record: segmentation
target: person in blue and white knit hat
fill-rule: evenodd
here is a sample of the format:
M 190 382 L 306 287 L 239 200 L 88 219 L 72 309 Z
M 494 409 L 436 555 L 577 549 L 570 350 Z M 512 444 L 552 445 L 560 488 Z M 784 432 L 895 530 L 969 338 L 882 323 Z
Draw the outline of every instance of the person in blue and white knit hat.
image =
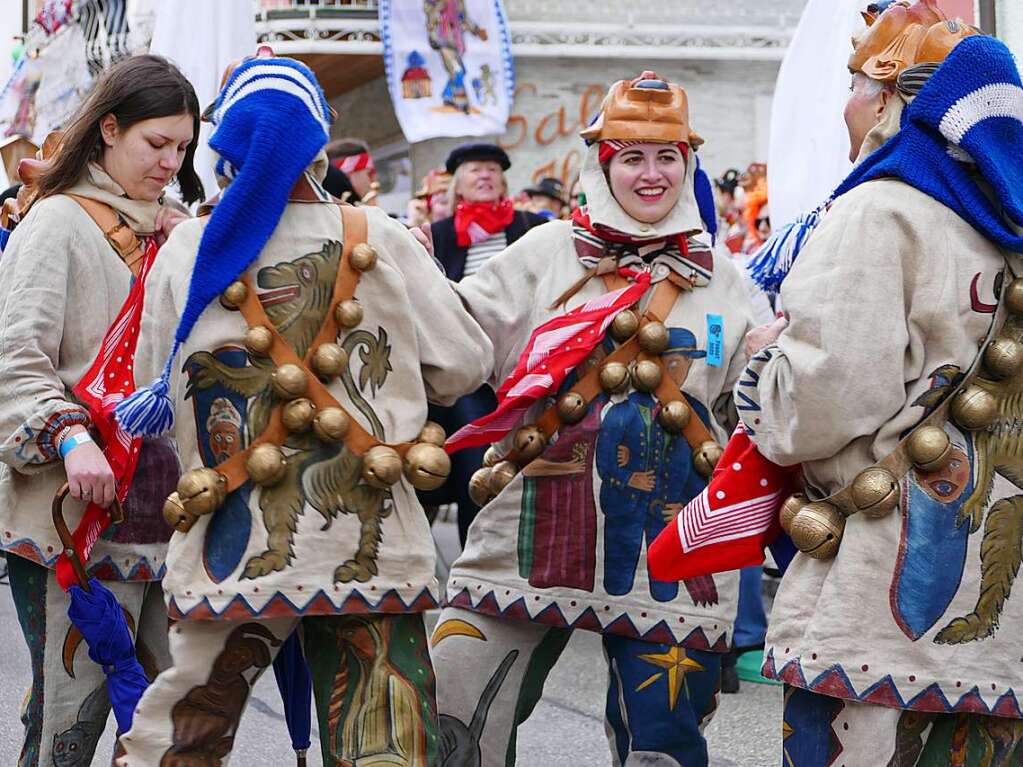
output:
M 434 683 L 421 613 L 439 603 L 430 530 L 413 488 L 443 477 L 446 461 L 436 427 L 424 426 L 428 397 L 443 404 L 482 384 L 493 349 L 432 260 L 405 228 L 378 209 L 340 206 L 322 189 L 331 112 L 311 70 L 288 58 L 258 57 L 242 63 L 229 75 L 211 114 L 216 130 L 210 140 L 225 188 L 211 215 L 178 226 L 148 281 L 135 373 L 140 390 L 117 409 L 119 421 L 131 432 L 151 434 L 172 430 L 185 474 L 164 510 L 176 530 L 169 547 L 165 592 L 174 627 L 169 638 L 175 666 L 157 678 L 141 698 L 120 765 L 220 764 L 227 760 L 251 688 L 296 628 L 312 673 L 323 764 L 433 765 L 439 743 Z M 231 413 L 230 428 L 212 429 L 223 412 Z
M 786 319 L 750 334 L 751 360 L 734 393 L 747 432 L 765 458 L 783 466 L 802 464 L 808 499 L 787 504 L 781 520 L 800 550 L 785 574 L 770 619 L 763 673 L 786 683 L 782 763 L 790 767 L 841 763 L 849 767 L 1017 764 L 1023 757 L 1023 669 L 1018 638 L 1023 628 L 1023 597 L 1010 593 L 1023 555 L 1023 454 L 1020 435 L 1023 358 L 1023 228 L 1023 83 L 1007 46 L 941 14 L 934 0 L 874 4 L 850 62 L 854 83 L 846 115 L 857 165 L 805 236 L 802 251 L 780 286 Z

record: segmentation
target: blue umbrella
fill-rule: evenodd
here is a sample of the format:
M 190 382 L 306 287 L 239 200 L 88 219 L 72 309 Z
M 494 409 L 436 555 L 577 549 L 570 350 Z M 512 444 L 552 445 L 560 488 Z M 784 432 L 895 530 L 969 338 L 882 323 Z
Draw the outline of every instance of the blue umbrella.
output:
M 78 580 L 69 590 L 70 602 L 67 615 L 81 634 L 89 649 L 89 657 L 102 667 L 107 677 L 107 688 L 120 734 L 130 730 L 135 707 L 148 685 L 148 680 L 136 656 L 133 638 L 121 606 L 114 595 L 97 580 L 88 578 L 73 537 L 63 519 L 62 504 L 69 491 L 66 482 L 55 496 L 52 508 L 54 525 Z M 115 505 L 112 517 L 116 522 L 124 518 L 119 505 Z
M 311 742 L 311 723 L 312 679 L 302 649 L 297 630 L 288 637 L 282 646 L 273 663 L 274 672 L 284 706 L 285 717 L 297 759 L 297 767 L 306 767 L 306 754 Z
M 97 580 L 88 578 L 75 541 L 63 517 L 62 506 L 69 489 L 66 482 L 55 496 L 52 508 L 54 525 L 79 583 L 70 587 L 69 618 L 81 634 L 89 649 L 89 657 L 102 667 L 107 677 L 107 688 L 120 734 L 131 730 L 133 713 L 149 682 L 137 658 L 133 640 L 123 609 L 113 594 Z M 274 672 L 283 701 L 287 724 L 297 759 L 297 767 L 306 767 L 306 754 L 310 745 L 312 682 L 297 633 L 291 633 L 274 662 Z M 123 511 L 115 502 L 112 518 L 114 522 L 123 522 Z
M 120 734 L 131 730 L 134 710 L 149 682 L 136 656 L 134 644 L 121 607 L 115 596 L 97 580 L 91 578 L 85 586 L 74 585 L 69 588 L 70 602 L 67 615 L 81 633 L 89 649 L 89 657 L 102 667 L 107 676 L 107 689 Z

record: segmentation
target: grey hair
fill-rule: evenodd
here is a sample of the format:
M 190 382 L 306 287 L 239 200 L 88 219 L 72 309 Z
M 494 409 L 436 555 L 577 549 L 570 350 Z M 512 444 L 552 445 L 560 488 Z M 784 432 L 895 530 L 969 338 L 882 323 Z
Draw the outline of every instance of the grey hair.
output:
M 892 88 L 889 84 L 875 79 L 861 72 L 857 72 L 858 78 L 858 83 L 862 83 L 858 90 L 861 95 L 867 98 L 875 98 L 887 89 Z

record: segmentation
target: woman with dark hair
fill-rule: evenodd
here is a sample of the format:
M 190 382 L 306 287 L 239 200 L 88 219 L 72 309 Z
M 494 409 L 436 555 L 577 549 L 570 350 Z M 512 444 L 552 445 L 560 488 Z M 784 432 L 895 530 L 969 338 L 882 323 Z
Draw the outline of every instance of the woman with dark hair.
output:
M 166 615 L 160 584 L 170 530 L 162 518 L 162 501 L 177 483 L 178 461 L 168 442 L 131 440 L 114 426 L 110 407 L 131 391 L 133 361 L 145 279 L 168 232 L 186 216 L 164 202 L 164 189 L 176 179 L 186 203 L 201 199 L 201 185 L 192 165 L 200 111 L 192 86 L 173 65 L 156 56 L 138 56 L 119 63 L 104 75 L 62 137 L 58 148 L 33 180 L 35 191 L 5 249 L 0 287 L 0 463 L 0 548 L 7 553 L 12 594 L 31 658 L 33 678 L 23 717 L 25 732 L 19 765 L 89 764 L 110 710 L 102 667 L 89 661 L 66 616 L 65 589 L 75 581 L 49 518 L 52 498 L 66 480 L 71 492 L 63 510 L 72 529 L 83 519 L 103 523 L 114 499 L 122 501 L 126 521 L 102 534 L 91 549 L 89 576 L 105 581 L 127 614 L 144 668 L 151 676 L 169 664 Z

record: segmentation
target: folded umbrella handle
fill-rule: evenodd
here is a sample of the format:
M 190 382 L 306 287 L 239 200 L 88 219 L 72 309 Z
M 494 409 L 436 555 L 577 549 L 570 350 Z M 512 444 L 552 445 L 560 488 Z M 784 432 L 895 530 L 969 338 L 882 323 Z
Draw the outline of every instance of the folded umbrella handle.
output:
M 86 570 L 75 540 L 63 516 L 63 503 L 69 492 L 69 485 L 66 481 L 55 494 L 52 504 L 52 514 L 53 524 L 63 547 L 63 552 L 67 557 L 81 586 L 86 592 L 90 591 Z M 120 502 L 115 498 L 108 512 L 112 523 L 120 523 L 124 521 L 124 513 Z

